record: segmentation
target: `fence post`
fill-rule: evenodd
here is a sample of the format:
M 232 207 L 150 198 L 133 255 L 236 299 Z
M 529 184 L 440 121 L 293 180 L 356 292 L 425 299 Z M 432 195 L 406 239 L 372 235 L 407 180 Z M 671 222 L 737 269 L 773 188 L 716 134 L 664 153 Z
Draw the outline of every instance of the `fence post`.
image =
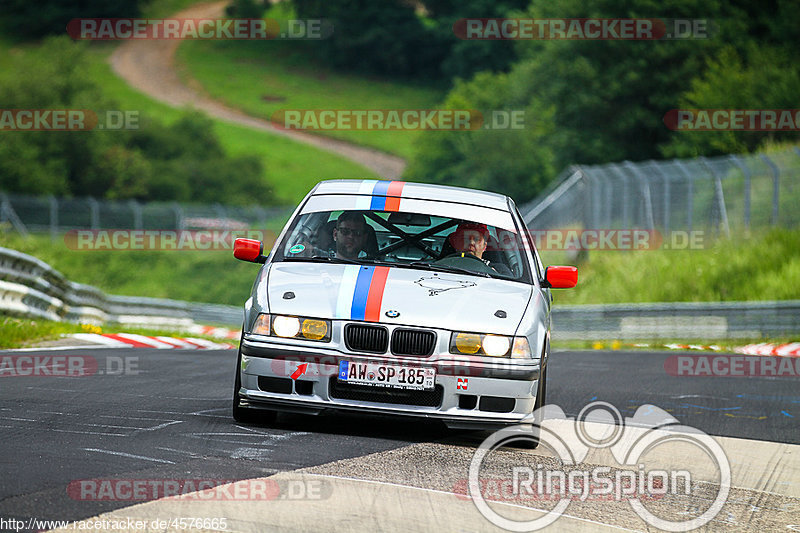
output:
M 681 160 L 675 160 L 675 163 L 687 179 L 687 187 L 688 191 L 687 198 L 687 219 L 688 231 L 692 232 L 693 222 L 693 176 L 688 172 L 683 164 Z
M 715 194 L 714 195 L 717 202 L 717 208 L 720 218 L 720 222 L 727 238 L 730 236 L 730 230 L 728 220 L 726 207 L 724 199 L 724 193 L 722 188 L 721 179 L 708 162 L 705 157 L 698 158 L 709 172 L 714 180 L 715 190 L 714 188 Z
M 223 221 L 227 219 L 228 218 L 226 209 L 219 203 L 214 203 L 213 205 L 214 209 L 217 214 L 218 217 Z
M 99 230 L 100 223 L 99 218 L 99 205 L 97 201 L 92 197 L 88 197 L 87 200 L 89 204 L 90 208 L 90 224 L 92 230 Z
M 55 242 L 57 239 L 58 227 L 59 223 L 58 216 L 58 202 L 56 198 L 52 195 L 48 197 L 49 202 L 50 220 L 50 227 L 51 241 Z
M 663 199 L 663 230 L 665 238 L 669 232 L 670 222 L 670 183 L 666 173 L 662 172 L 656 163 L 651 160 L 649 164 L 649 167 L 653 173 L 661 178 L 663 182 L 663 188 L 664 192 Z
M 749 232 L 750 228 L 751 202 L 751 172 L 736 154 L 729 155 L 729 160 L 740 169 L 744 177 L 744 189 L 743 193 L 744 207 L 744 227 L 746 232 Z
M 771 218 L 771 225 L 778 225 L 779 205 L 779 180 L 780 172 L 776 164 L 765 155 L 761 153 L 760 158 L 771 168 L 773 175 L 773 206 Z
M 621 179 L 622 183 L 622 220 L 623 228 L 627 229 L 630 226 L 629 221 L 629 195 L 628 176 L 616 165 L 609 165 L 609 169 Z
M 645 217 L 648 230 L 653 230 L 655 225 L 654 221 L 652 201 L 650 185 L 649 180 L 641 178 L 633 163 L 627 160 L 624 164 L 625 166 L 633 176 L 640 184 L 645 203 Z
M 613 214 L 612 210 L 613 194 L 613 182 L 607 171 L 603 169 L 603 174 L 606 180 L 605 192 L 604 213 L 605 218 L 604 227 L 611 229 Z
M 183 211 L 181 207 L 178 203 L 174 202 L 172 204 L 172 209 L 175 214 L 175 225 L 177 230 L 184 230 L 184 220 Z
M 143 228 L 142 209 L 140 204 L 133 199 L 128 202 L 133 212 L 134 226 L 134 230 L 142 230 Z

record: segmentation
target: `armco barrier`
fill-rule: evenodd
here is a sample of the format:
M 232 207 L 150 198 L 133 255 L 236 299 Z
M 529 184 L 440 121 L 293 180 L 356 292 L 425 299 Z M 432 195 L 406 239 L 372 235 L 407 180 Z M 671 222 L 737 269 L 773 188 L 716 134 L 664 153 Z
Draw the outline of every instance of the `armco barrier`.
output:
M 795 336 L 800 334 L 800 300 L 766 302 L 678 303 L 559 306 L 555 305 L 552 312 L 553 337 L 560 340 L 635 339 L 723 339 Z M 40 260 L 17 251 L 0 247 L 0 313 L 84 323 L 101 324 L 107 322 L 158 328 L 184 328 L 196 323 L 241 326 L 243 310 L 237 306 L 191 303 L 166 299 L 106 295 L 97 288 L 68 281 L 62 275 Z
M 800 300 L 785 301 L 708 303 L 704 302 L 685 302 L 638 304 L 558 306 L 554 305 L 552 313 L 553 338 L 561 340 L 636 339 L 727 339 L 795 336 L 800 334 Z
M 0 247 L 0 313 L 14 315 L 90 324 L 117 323 L 134 326 L 165 328 L 186 328 L 197 322 L 208 324 L 240 325 L 243 317 L 242 309 L 235 306 L 191 303 L 166 299 L 107 295 L 95 287 L 76 283 L 66 280 L 63 275 L 39 259 L 17 251 Z

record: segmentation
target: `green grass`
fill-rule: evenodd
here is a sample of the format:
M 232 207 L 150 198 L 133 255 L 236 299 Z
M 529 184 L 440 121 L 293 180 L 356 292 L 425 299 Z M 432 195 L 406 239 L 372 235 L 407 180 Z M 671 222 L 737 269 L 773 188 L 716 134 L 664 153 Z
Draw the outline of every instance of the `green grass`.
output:
M 325 41 L 189 41 L 181 43 L 177 54 L 185 81 L 196 80 L 210 96 L 254 116 L 269 119 L 276 111 L 291 109 L 428 109 L 437 107 L 444 97 L 447 88 L 387 79 L 345 74 L 310 59 L 309 47 L 325 46 Z M 416 131 L 346 131 L 319 132 L 333 137 L 368 146 L 409 158 L 414 154 L 413 142 L 420 133 Z M 291 17 L 276 7 L 266 14 L 278 20 Z
M 84 325 L 35 319 L 9 317 L 0 317 L 0 349 L 9 349 L 33 346 L 41 342 L 55 340 L 66 334 L 87 332 L 98 333 L 130 333 L 151 336 L 184 337 L 197 337 L 221 343 L 225 342 L 231 344 L 238 345 L 238 339 L 229 339 L 221 340 L 212 336 L 194 334 L 172 330 L 147 329 L 113 325 L 100 328 L 96 326 Z
M 268 133 L 215 120 L 214 128 L 225 150 L 231 155 L 253 154 L 262 158 L 265 170 L 264 180 L 272 185 L 276 204 L 297 204 L 317 182 L 325 179 L 348 178 L 376 178 L 376 174 L 362 166 L 336 155 Z M 94 42 L 89 51 L 91 78 L 101 85 L 105 94 L 125 110 L 138 110 L 143 115 L 155 117 L 167 124 L 174 122 L 180 117 L 182 111 L 156 101 L 132 88 L 112 71 L 107 61 L 115 45 Z
M 721 301 L 774 300 L 800 299 L 800 230 L 775 229 L 770 231 L 754 234 L 748 238 L 738 237 L 709 243 L 708 249 L 684 250 L 611 251 L 589 252 L 589 262 L 579 266 L 578 285 L 575 289 L 553 291 L 556 305 L 699 301 L 715 302 Z M 562 264 L 562 253 L 542 252 L 544 264 Z

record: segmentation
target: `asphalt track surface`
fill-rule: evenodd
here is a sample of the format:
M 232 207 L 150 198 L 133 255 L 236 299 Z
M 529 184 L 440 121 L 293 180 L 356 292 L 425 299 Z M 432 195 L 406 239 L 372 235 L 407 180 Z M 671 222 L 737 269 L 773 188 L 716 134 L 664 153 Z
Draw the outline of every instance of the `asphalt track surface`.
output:
M 236 350 L 202 351 L 131 349 L 79 349 L 53 352 L 28 352 L 24 355 L 90 356 L 97 361 L 98 373 L 85 377 L 0 377 L 0 518 L 78 520 L 132 505 L 130 501 L 85 501 L 67 490 L 72 481 L 90 479 L 249 479 L 334 463 L 356 465 L 368 454 L 403 454 L 405 449 L 421 451 L 414 460 L 452 449 L 468 455 L 489 433 L 451 431 L 434 422 L 378 417 L 281 415 L 273 426 L 236 424 L 230 416 Z M 664 361 L 675 353 L 615 352 L 553 352 L 548 374 L 548 403 L 560 406 L 570 417 L 597 399 L 611 403 L 627 417 L 642 405 L 652 404 L 669 412 L 682 423 L 715 435 L 800 445 L 800 389 L 797 378 L 721 378 L 669 376 Z

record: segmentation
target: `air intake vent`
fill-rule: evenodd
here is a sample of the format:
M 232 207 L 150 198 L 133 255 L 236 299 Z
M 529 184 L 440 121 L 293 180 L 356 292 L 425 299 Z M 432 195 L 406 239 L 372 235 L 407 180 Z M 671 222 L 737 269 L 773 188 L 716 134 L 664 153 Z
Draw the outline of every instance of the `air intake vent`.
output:
M 444 391 L 442 385 L 436 385 L 434 389 L 429 391 L 400 389 L 374 386 L 355 385 L 338 381 L 337 376 L 332 376 L 329 382 L 329 394 L 331 398 L 346 400 L 350 400 L 430 407 L 439 407 L 442 402 Z
M 392 335 L 392 353 L 396 355 L 411 356 L 427 356 L 432 354 L 436 340 L 436 336 L 435 332 L 427 330 L 403 329 L 395 329 Z
M 389 339 L 388 331 L 385 327 L 356 324 L 347 324 L 345 327 L 345 341 L 348 349 L 352 351 L 374 353 L 385 353 L 388 347 Z

